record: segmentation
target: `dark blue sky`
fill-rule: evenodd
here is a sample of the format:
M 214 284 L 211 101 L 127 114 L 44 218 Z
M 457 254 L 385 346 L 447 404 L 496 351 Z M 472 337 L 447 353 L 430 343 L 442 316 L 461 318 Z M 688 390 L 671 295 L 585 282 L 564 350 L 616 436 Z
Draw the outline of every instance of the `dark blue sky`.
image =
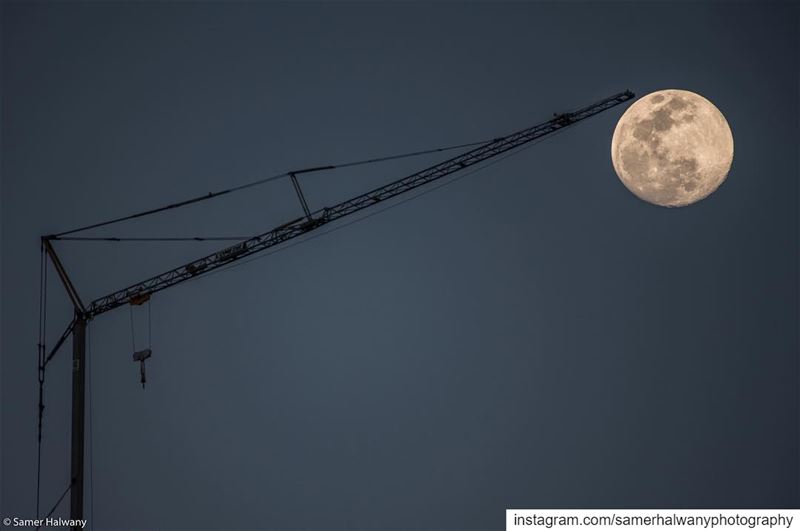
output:
M 132 359 L 129 307 L 95 319 L 90 325 L 93 521 L 97 529 L 252 528 L 501 528 L 507 507 L 798 507 L 798 7 L 791 3 L 134 3 L 2 3 L 2 514 L 34 517 L 36 446 L 36 333 L 39 236 L 297 168 L 498 136 L 629 88 L 640 95 L 666 87 L 696 91 L 718 105 L 734 131 L 735 155 L 730 177 L 714 195 L 690 208 L 664 209 L 639 201 L 617 180 L 610 162 L 610 138 L 622 105 L 498 164 L 370 219 L 246 265 L 160 293 L 152 299 L 152 358 L 145 392 Z M 288 181 L 100 232 L 100 236 L 258 234 L 300 214 Z M 89 300 L 214 250 L 216 244 L 59 244 L 58 248 L 82 295 Z M 69 350 L 47 372 L 42 508 L 48 509 L 68 482 Z M 434 158 L 306 176 L 306 194 L 313 207 L 325 206 L 438 161 Z M 49 327 L 52 344 L 71 312 L 51 271 Z M 139 321 L 137 347 L 147 334 Z

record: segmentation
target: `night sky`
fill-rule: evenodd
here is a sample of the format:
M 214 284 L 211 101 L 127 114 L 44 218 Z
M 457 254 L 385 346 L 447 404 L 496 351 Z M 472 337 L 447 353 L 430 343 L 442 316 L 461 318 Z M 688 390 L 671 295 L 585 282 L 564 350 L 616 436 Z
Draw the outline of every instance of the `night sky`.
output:
M 665 209 L 640 201 L 618 181 L 610 161 L 610 136 L 627 103 L 577 125 L 521 153 L 387 211 L 228 271 L 189 282 L 153 296 L 148 385 L 143 392 L 132 356 L 131 309 L 127 305 L 90 322 L 91 429 L 87 433 L 87 516 L 97 529 L 349 528 L 482 529 L 503 527 L 505 508 L 799 507 L 798 381 L 798 5 L 791 3 L 288 3 L 2 2 L 2 515 L 34 518 L 36 485 L 37 333 L 40 236 L 295 169 L 496 137 L 628 89 L 640 96 L 666 87 L 692 90 L 711 100 L 728 119 L 736 147 L 728 180 L 709 198 L 687 208 Z M 95 231 L 96 236 L 217 236 L 258 234 L 302 214 L 288 180 L 203 204 Z M 217 243 L 57 243 L 57 249 L 84 300 L 90 300 L 218 249 Z M 47 370 L 41 506 L 45 514 L 69 482 L 70 351 L 67 347 Z M 312 209 L 327 206 L 444 159 L 442 155 L 304 176 L 303 183 Z M 53 270 L 49 270 L 48 344 L 55 342 L 72 313 Z M 133 312 L 136 348 L 148 347 L 146 307 Z M 68 515 L 67 500 L 54 515 Z

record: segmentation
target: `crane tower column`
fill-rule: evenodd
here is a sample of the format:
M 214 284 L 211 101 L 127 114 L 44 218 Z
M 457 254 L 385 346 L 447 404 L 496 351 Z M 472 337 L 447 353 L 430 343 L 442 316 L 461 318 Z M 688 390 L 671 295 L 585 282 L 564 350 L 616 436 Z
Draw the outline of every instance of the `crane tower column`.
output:
M 72 422 L 71 445 L 71 459 L 70 520 L 83 520 L 84 468 L 85 400 L 86 336 L 87 319 L 83 314 L 76 312 L 75 325 L 73 329 L 72 390 Z M 83 529 L 79 526 L 73 526 L 73 531 Z

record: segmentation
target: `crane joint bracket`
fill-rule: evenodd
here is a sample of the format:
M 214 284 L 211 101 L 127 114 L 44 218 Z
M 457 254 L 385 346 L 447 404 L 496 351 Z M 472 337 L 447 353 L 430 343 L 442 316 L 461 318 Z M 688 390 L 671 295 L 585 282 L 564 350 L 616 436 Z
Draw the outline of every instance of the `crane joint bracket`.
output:
M 143 292 L 137 294 L 130 297 L 128 302 L 132 305 L 139 306 L 150 300 L 150 292 Z

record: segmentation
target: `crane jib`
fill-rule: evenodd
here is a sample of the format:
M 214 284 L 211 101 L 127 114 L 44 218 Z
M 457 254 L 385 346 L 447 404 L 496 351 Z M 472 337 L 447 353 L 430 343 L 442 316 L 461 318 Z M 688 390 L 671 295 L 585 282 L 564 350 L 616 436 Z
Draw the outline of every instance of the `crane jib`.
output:
M 354 213 L 417 188 L 543 137 L 632 99 L 635 95 L 629 91 L 625 91 L 573 112 L 560 114 L 548 121 L 488 142 L 462 154 L 332 206 L 317 210 L 304 217 L 288 222 L 262 234 L 225 248 L 219 251 L 92 301 L 86 312 L 86 317 L 91 318 L 128 303 L 162 290 L 287 241 Z

